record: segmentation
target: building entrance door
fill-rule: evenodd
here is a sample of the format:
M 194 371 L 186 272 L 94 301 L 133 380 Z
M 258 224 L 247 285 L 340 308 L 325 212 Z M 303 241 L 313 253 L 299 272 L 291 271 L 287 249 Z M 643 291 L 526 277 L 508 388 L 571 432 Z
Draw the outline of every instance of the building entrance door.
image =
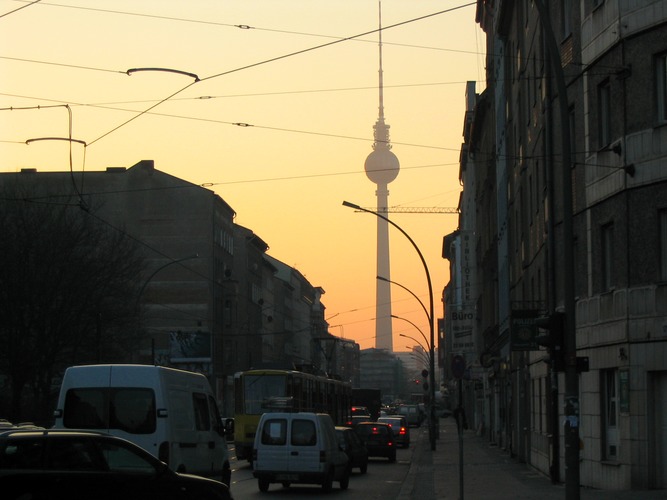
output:
M 651 488 L 662 489 L 667 488 L 667 371 L 657 371 L 655 372 L 650 372 L 649 399 L 649 445 L 652 445 L 650 465 L 652 469 L 650 473 Z

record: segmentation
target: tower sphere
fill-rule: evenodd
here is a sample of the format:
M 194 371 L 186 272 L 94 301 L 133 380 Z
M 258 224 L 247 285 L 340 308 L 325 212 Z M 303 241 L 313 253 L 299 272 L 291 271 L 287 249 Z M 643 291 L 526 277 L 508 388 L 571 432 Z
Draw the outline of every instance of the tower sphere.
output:
M 365 170 L 368 178 L 376 184 L 387 184 L 394 180 L 398 175 L 400 166 L 399 161 L 395 154 L 387 148 L 377 148 L 369 154 L 365 162 Z

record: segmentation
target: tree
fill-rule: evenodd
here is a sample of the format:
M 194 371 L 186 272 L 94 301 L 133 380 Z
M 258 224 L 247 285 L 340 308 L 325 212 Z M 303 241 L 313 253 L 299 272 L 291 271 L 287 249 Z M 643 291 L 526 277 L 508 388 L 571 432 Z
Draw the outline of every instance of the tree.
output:
M 31 388 L 34 398 L 31 419 L 48 419 L 52 410 L 52 383 L 68 365 L 109 361 L 126 361 L 134 346 L 140 339 L 136 328 L 138 324 L 136 300 L 143 259 L 136 242 L 121 231 L 113 229 L 78 204 L 60 200 L 57 204 L 43 204 L 25 196 L 5 196 L 0 201 L 0 252 L 3 264 L 0 271 L 0 375 L 5 376 L 11 395 L 8 417 L 18 420 L 22 417 L 22 401 L 27 388 Z

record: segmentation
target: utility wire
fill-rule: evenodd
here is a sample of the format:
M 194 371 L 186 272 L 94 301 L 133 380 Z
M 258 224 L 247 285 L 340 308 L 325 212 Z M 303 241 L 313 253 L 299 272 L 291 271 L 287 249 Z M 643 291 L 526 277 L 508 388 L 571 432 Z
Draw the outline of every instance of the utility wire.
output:
M 15 13 L 21 10 L 29 7 L 35 4 L 40 2 L 42 0 L 36 0 L 26 5 L 20 7 L 9 12 L 2 14 L 0 14 L 0 18 L 3 18 L 10 15 Z
M 211 75 L 190 83 L 184 87 L 168 96 L 141 112 L 93 140 L 88 143 L 88 147 L 92 145 L 152 110 L 184 91 L 196 83 L 214 79 L 247 69 L 267 64 L 327 47 L 377 32 L 380 29 L 375 29 L 363 33 L 329 42 L 305 49 L 300 50 L 265 60 L 230 70 Z M 457 10 L 472 5 L 476 4 L 472 3 L 440 11 L 398 23 L 382 28 L 384 30 L 393 28 Z

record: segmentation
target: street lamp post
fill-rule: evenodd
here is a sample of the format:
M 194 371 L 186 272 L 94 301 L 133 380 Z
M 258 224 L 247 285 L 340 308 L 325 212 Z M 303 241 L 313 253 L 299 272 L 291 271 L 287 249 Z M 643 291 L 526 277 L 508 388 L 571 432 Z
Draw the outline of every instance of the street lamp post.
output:
M 422 336 L 427 346 L 429 343 L 425 335 L 421 329 L 413 322 L 405 318 L 398 316 L 395 315 L 391 315 L 392 318 L 399 319 L 408 323 L 414 327 Z M 399 336 L 403 336 L 404 337 L 409 338 L 420 344 L 425 351 L 429 350 L 425 348 L 420 342 L 413 338 L 403 334 L 399 334 Z
M 429 294 L 429 312 L 427 315 L 429 319 L 429 335 L 430 341 L 428 344 L 430 357 L 429 362 L 429 378 L 430 386 L 429 394 L 430 398 L 429 423 L 429 434 L 431 450 L 436 451 L 435 420 L 435 380 L 434 349 L 434 307 L 432 283 L 429 270 L 424 257 L 421 251 L 412 238 L 398 225 L 388 218 L 379 213 L 349 202 L 343 200 L 343 206 L 372 214 L 386 221 L 401 232 L 410 242 L 416 251 L 422 263 L 426 276 Z
M 411 340 L 418 344 L 421 349 L 425 352 L 429 352 L 429 350 L 419 341 L 413 337 L 407 335 L 401 334 L 399 334 L 399 336 L 410 339 Z
M 151 274 L 144 282 L 142 286 L 137 295 L 136 304 L 137 310 L 139 307 L 141 298 L 147 286 L 156 275 L 165 268 L 172 265 L 177 264 L 190 259 L 198 258 L 200 256 L 196 253 L 193 255 L 170 261 L 160 266 L 154 270 Z M 155 343 L 153 338 L 151 338 L 151 359 L 154 365 L 155 363 Z

